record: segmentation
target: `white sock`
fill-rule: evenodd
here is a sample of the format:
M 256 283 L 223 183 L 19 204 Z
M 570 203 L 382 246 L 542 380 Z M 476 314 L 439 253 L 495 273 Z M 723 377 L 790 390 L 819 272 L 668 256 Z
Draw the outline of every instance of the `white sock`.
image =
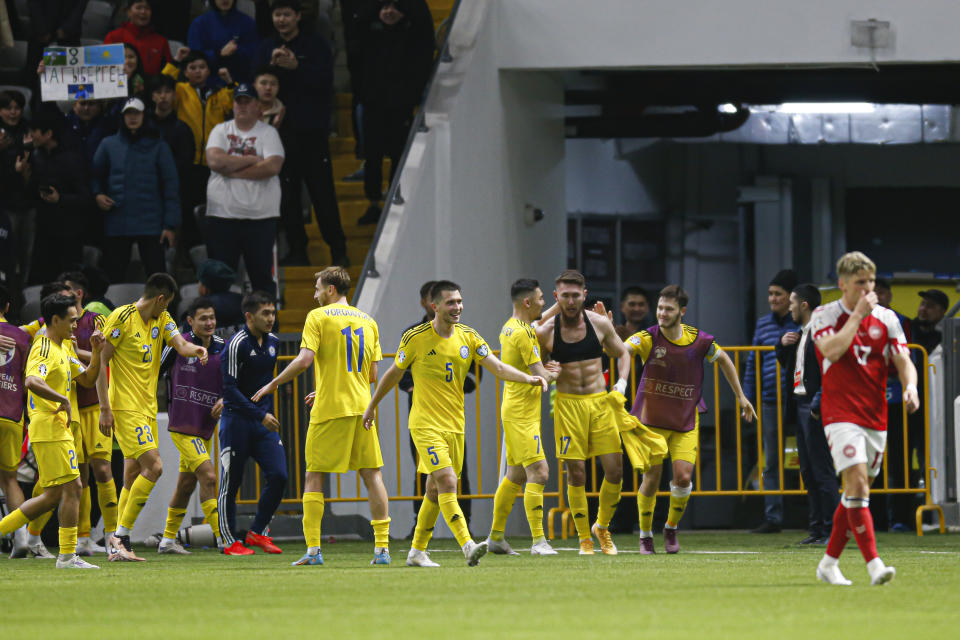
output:
M 317 555 L 320 551 L 321 548 L 318 546 L 310 546 L 312 547 L 308 547 L 307 553 L 312 556 L 313 555 Z
M 824 567 L 830 567 L 838 565 L 838 559 L 832 557 L 825 553 L 820 562 L 820 565 Z
M 539 544 L 543 542 L 547 542 L 545 536 L 540 536 L 533 538 L 533 541 L 532 541 L 534 545 Z
M 68 561 L 73 558 L 76 554 L 75 553 L 71 553 L 69 554 L 60 554 L 58 555 L 58 559 L 62 561 Z
M 164 536 L 161 540 L 159 546 L 168 546 L 175 543 L 176 542 L 175 538 L 168 538 Z
M 664 529 L 670 529 L 675 530 L 678 528 L 675 526 L 670 526 L 666 524 L 664 525 Z
M 653 536 L 653 532 L 651 531 L 645 531 L 641 530 L 639 536 L 641 538 L 652 538 Z
M 881 558 L 877 557 L 867 563 L 868 572 L 872 575 L 884 569 L 885 565 Z
M 42 542 L 40 535 L 36 535 L 28 533 L 28 545 L 32 546 L 38 544 Z
M 78 544 L 85 543 L 86 540 L 87 544 L 90 540 L 90 536 L 79 536 L 77 542 Z
M 115 533 L 116 537 L 130 536 L 130 530 L 124 526 L 120 525 L 117 529 Z
M 104 542 L 107 543 L 114 534 L 116 532 L 110 531 L 105 531 L 104 534 Z

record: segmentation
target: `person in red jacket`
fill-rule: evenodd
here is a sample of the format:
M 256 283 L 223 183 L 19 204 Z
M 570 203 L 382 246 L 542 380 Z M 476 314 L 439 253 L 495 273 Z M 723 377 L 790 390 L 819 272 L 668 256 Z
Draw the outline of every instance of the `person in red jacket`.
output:
M 129 0 L 126 10 L 128 21 L 116 29 L 108 33 L 104 40 L 105 44 L 128 43 L 134 46 L 139 52 L 144 72 L 148 75 L 155 75 L 159 73 L 166 63 L 172 60 L 169 44 L 167 38 L 157 32 L 151 24 L 152 14 L 152 0 Z

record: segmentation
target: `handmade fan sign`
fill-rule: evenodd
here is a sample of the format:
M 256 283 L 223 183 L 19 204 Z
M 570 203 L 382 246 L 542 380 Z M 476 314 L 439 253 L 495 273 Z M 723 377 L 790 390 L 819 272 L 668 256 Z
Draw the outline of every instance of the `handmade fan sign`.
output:
M 127 78 L 123 71 L 124 61 L 124 48 L 121 44 L 78 47 L 49 47 L 44 50 L 44 69 L 40 75 L 41 95 L 43 102 L 69 100 L 118 98 L 127 96 Z

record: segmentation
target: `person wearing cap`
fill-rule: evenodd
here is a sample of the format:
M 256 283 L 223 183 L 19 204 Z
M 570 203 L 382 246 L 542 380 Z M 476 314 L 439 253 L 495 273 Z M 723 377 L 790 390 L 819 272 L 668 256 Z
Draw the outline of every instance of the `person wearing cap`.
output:
M 124 282 L 132 245 L 137 244 L 145 274 L 166 271 L 164 248 L 174 246 L 174 231 L 180 222 L 179 180 L 172 151 L 153 124 L 145 118 L 145 104 L 138 98 L 131 98 L 123 105 L 121 126 L 117 133 L 104 139 L 93 157 L 93 189 L 97 206 L 104 214 L 104 252 L 102 266 L 111 282 Z
M 761 356 L 761 363 L 758 371 L 756 353 L 749 354 L 743 384 L 744 392 L 752 404 L 757 405 L 757 375 L 761 378 L 761 422 L 764 460 L 763 467 L 763 490 L 780 490 L 779 473 L 780 456 L 779 452 L 778 425 L 786 413 L 791 386 L 789 374 L 779 376 L 782 414 L 778 416 L 777 405 L 778 392 L 777 363 L 775 353 L 763 352 Z M 798 283 L 797 274 L 791 269 L 783 269 L 774 276 L 768 287 L 768 303 L 771 311 L 757 319 L 752 345 L 775 347 L 786 332 L 798 333 L 800 328 L 790 314 L 790 293 Z M 764 497 L 764 520 L 754 533 L 775 533 L 781 531 L 782 521 L 783 501 L 781 496 L 769 495 Z M 784 440 L 788 434 L 784 431 Z
M 229 290 L 236 278 L 236 274 L 229 266 L 218 260 L 209 259 L 200 264 L 198 271 L 199 289 L 199 295 L 208 299 L 212 302 L 218 322 L 220 328 L 228 328 L 242 325 L 246 322 L 241 307 L 242 299 L 242 294 Z
M 278 176 L 284 163 L 284 149 L 276 129 L 260 121 L 261 109 L 257 92 L 251 83 L 240 83 L 234 93 L 234 119 L 217 125 L 211 133 L 206 147 L 207 161 L 211 171 L 207 192 L 207 226 L 205 233 L 209 257 L 223 262 L 235 270 L 242 255 L 253 289 L 276 296 L 276 287 L 273 275 L 276 222 L 280 215 L 281 188 Z
M 797 422 L 797 448 L 801 475 L 807 492 L 808 512 L 808 535 L 799 544 L 826 544 L 832 528 L 833 515 L 839 500 L 839 486 L 833 462 L 820 420 L 821 374 L 814 343 L 810 333 L 810 319 L 814 309 L 820 306 L 821 296 L 817 287 L 810 283 L 797 285 L 789 295 L 791 317 L 801 328 L 801 333 L 785 332 L 776 346 L 776 355 L 783 373 L 791 376 L 793 403 L 789 403 Z

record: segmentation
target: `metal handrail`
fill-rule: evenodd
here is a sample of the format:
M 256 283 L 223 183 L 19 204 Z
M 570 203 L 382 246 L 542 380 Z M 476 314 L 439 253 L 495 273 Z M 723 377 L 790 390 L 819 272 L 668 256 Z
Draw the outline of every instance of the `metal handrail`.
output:
M 367 277 L 379 278 L 380 274 L 376 269 L 375 252 L 391 207 L 398 195 L 402 196 L 399 190 L 400 178 L 417 133 L 430 131 L 425 122 L 425 109 L 427 98 L 434 86 L 440 64 L 452 62 L 448 48 L 449 36 L 462 0 L 456 0 L 447 19 L 442 22 L 436 30 L 437 33 L 443 33 L 441 42 L 437 42 L 437 53 L 430 79 L 418 106 L 401 156 L 388 189 L 383 208 L 368 250 L 352 299 L 352 304 L 357 304 Z

